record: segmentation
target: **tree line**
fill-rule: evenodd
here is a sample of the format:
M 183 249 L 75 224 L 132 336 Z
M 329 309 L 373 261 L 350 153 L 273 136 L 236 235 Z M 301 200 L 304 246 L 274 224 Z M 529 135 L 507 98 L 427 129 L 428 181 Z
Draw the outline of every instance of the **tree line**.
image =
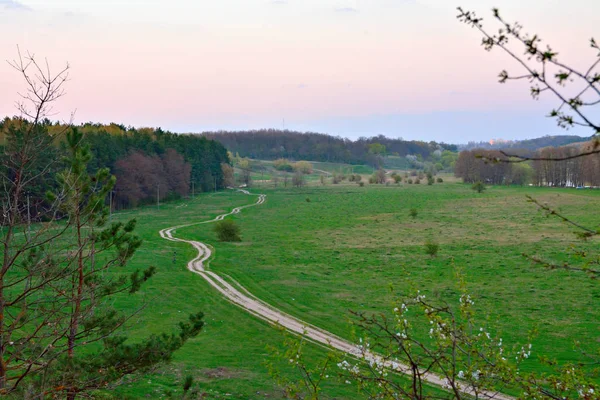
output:
M 198 335 L 204 325 L 202 312 L 192 314 L 169 332 L 151 333 L 135 341 L 129 340 L 125 326 L 137 312 L 128 313 L 115 306 L 117 299 L 134 294 L 158 271 L 153 265 L 140 270 L 123 269 L 143 243 L 135 233 L 136 219 L 114 223 L 109 217 L 108 199 L 117 182 L 110 168 L 100 163 L 94 154 L 115 158 L 115 163 L 134 155 L 150 158 L 153 163 L 161 165 L 167 176 L 174 179 L 189 172 L 197 161 L 177 152 L 165 138 L 137 132 L 137 139 L 154 147 L 154 153 L 147 148 L 114 146 L 123 135 L 104 133 L 106 150 L 114 155 L 91 150 L 90 142 L 98 132 L 85 132 L 89 127 L 53 124 L 46 118 L 54 102 L 64 94 L 62 87 L 68 79 L 68 66 L 54 74 L 47 61 L 42 67 L 30 53 L 23 57 L 19 51 L 19 58 L 8 63 L 24 77 L 25 89 L 17 106 L 22 117 L 2 120 L 0 127 L 0 281 L 0 397 L 19 399 L 63 398 L 68 399 L 94 397 L 94 391 L 108 389 L 121 383 L 124 377 L 139 372 L 146 372 L 156 365 L 166 362 L 190 339 Z M 177 191 L 179 182 L 163 182 Z
M 260 130 L 205 132 L 202 136 L 220 142 L 230 151 L 243 157 L 258 159 L 274 160 L 283 158 L 287 159 L 345 163 L 379 165 L 382 155 L 419 155 L 426 160 L 437 149 L 457 150 L 457 146 L 443 143 L 416 141 L 389 138 L 381 135 L 368 138 L 362 137 L 354 141 L 346 138 L 319 133 L 269 129 Z
M 134 128 L 112 123 L 108 124 L 86 123 L 75 127 L 82 135 L 82 145 L 89 145 L 92 156 L 87 167 L 90 172 L 105 167 L 118 178 L 111 196 L 116 208 L 126 208 L 153 201 L 186 196 L 193 190 L 203 192 L 224 188 L 225 184 L 222 165 L 230 162 L 225 148 L 222 144 L 199 135 L 183 134 L 176 134 L 157 128 Z M 6 117 L 0 124 L 0 151 L 10 138 L 29 121 L 17 117 L 11 118 Z M 29 185 L 30 202 L 36 210 L 42 205 L 45 192 L 56 184 L 46 179 Z M 61 159 L 67 152 L 66 140 L 54 139 L 54 144 L 40 161 L 39 166 L 49 165 L 48 161 Z M 45 119 L 38 123 L 36 129 L 46 131 L 49 137 L 61 137 L 60 133 L 72 127 Z M 62 168 L 60 163 L 51 163 L 56 172 Z
M 464 183 L 473 183 L 480 182 L 497 185 L 506 184 L 515 184 L 520 185 L 532 183 L 538 186 L 567 187 L 600 186 L 600 157 L 598 153 L 586 155 L 582 154 L 592 151 L 593 143 L 589 142 L 582 146 L 547 147 L 532 153 L 521 151 L 516 151 L 512 154 L 497 150 L 491 150 L 479 149 L 462 151 L 459 155 L 455 167 L 455 175 L 463 179 Z M 515 162 L 511 155 L 525 156 L 533 160 L 520 162 Z

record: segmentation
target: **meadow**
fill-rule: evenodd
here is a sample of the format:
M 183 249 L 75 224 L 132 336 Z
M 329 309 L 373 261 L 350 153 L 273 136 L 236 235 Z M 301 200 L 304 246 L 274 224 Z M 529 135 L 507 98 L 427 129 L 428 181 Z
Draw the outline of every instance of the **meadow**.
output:
M 480 195 L 466 185 L 447 182 L 433 185 L 368 185 L 342 184 L 310 185 L 303 188 L 253 188 L 251 192 L 268 194 L 266 203 L 231 217 L 240 225 L 243 239 L 241 243 L 219 243 L 209 224 L 177 229 L 177 236 L 209 243 L 215 249 L 210 268 L 231 281 L 237 282 L 261 299 L 301 319 L 348 339 L 355 338 L 349 311 L 390 312 L 396 299 L 414 290 L 454 305 L 459 301 L 455 269 L 461 268 L 482 322 L 509 345 L 527 342 L 530 331 L 538 330 L 533 342 L 534 355 L 549 355 L 563 362 L 579 360 L 581 354 L 573 350 L 574 339 L 581 339 L 584 350 L 597 349 L 600 294 L 598 283 L 582 273 L 544 269 L 523 258 L 523 253 L 541 256 L 559 262 L 567 259 L 572 243 L 581 249 L 595 250 L 595 242 L 577 242 L 572 227 L 539 211 L 525 196 L 530 195 L 589 227 L 599 226 L 600 218 L 596 212 L 600 199 L 599 191 L 526 187 L 491 187 Z M 177 353 L 172 365 L 119 387 L 116 392 L 122 397 L 164 397 L 181 392 L 184 377 L 194 375 L 197 387 L 211 398 L 282 398 L 282 390 L 269 374 L 265 362 L 270 358 L 266 344 L 281 345 L 284 336 L 275 328 L 227 302 L 201 278 L 187 271 L 185 265 L 195 254 L 190 246 L 161 239 L 157 231 L 166 227 L 210 219 L 237 206 L 254 202 L 257 197 L 229 191 L 201 195 L 185 200 L 115 214 L 116 219 L 136 218 L 144 245 L 127 268 L 155 265 L 159 271 L 137 296 L 119 299 L 123 308 L 142 308 L 127 329 L 131 337 L 174 330 L 177 322 L 198 311 L 205 312 L 206 329 Z M 356 398 L 352 388 L 332 382 L 325 383 L 325 398 Z M 307 359 L 319 359 L 327 350 L 313 344 L 307 348 Z M 424 243 L 429 240 L 441 245 L 436 258 L 425 254 Z M 524 368 L 543 369 L 534 356 Z M 282 362 L 281 372 L 291 377 L 296 373 Z M 417 217 L 409 216 L 410 209 L 417 209 Z

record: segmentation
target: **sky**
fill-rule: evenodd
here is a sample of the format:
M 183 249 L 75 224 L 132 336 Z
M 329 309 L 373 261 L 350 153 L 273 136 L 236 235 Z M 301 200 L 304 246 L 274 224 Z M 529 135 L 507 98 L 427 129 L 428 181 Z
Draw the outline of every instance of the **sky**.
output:
M 599 0 L 544 0 L 108 0 L 0 0 L 0 59 L 11 60 L 17 56 L 17 47 L 48 61 L 54 71 L 69 63 L 71 76 L 66 88 L 67 94 L 53 107 L 58 113 L 53 119 L 68 119 L 72 111 L 76 122 L 117 122 L 125 125 L 159 127 L 177 132 L 273 128 L 320 132 L 352 138 L 382 134 L 406 139 L 458 143 L 496 138 L 519 139 L 566 133 L 545 116 L 557 104 L 551 96 L 532 101 L 526 82 L 497 83 L 500 70 L 522 72 L 513 59 L 498 51 L 487 52 L 480 46 L 481 34 L 456 20 L 457 6 L 476 11 L 493 31 L 499 28 L 492 19 L 491 9 L 496 6 L 507 19 L 523 23 L 526 31 L 537 33 L 559 53 L 562 59 L 584 70 L 597 56 L 588 45 L 591 37 L 599 38 Z M 4 61 L 0 65 L 0 115 L 15 115 L 15 101 L 25 88 L 23 78 Z M 573 129 L 568 134 L 591 135 L 585 129 Z

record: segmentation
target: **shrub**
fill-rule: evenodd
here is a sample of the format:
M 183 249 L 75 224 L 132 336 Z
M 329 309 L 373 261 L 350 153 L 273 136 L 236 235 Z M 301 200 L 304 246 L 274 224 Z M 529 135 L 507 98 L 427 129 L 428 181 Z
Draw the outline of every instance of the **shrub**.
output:
M 296 171 L 300 172 L 304 174 L 311 174 L 313 171 L 312 165 L 310 162 L 306 161 L 297 161 L 293 166 L 294 171 Z
M 435 180 L 434 179 L 433 177 L 428 177 L 428 179 L 427 184 L 429 185 L 433 185 Z
M 435 242 L 428 240 L 427 240 L 424 245 L 426 254 L 432 257 L 436 256 L 439 250 L 439 244 Z
M 297 170 L 292 177 L 292 184 L 296 187 L 300 187 L 304 186 L 306 182 L 303 173 L 299 170 Z
M 361 181 L 362 182 L 358 182 L 358 183 L 360 187 L 364 187 L 365 183 Z
M 409 211 L 409 216 L 413 218 L 416 218 L 418 214 L 418 213 L 417 209 L 413 208 L 412 207 Z
M 437 183 L 443 183 L 443 179 L 440 177 L 437 178 Z
M 415 179 L 414 183 L 416 184 L 420 184 L 421 183 L 421 179 L 420 178 L 416 178 L 418 179 Z
M 486 190 L 486 188 L 484 184 L 480 181 L 479 181 L 472 185 L 472 190 L 476 191 L 479 193 L 481 193 Z
M 290 162 L 286 159 L 281 158 L 274 161 L 273 164 L 275 168 L 276 169 L 280 171 L 292 172 L 293 171 L 293 167 Z
M 216 233 L 219 241 L 226 242 L 241 242 L 240 231 L 240 227 L 232 220 L 228 219 L 226 220 L 218 221 L 214 226 L 214 230 Z
M 399 175 L 394 175 L 393 178 L 395 182 L 395 183 L 399 184 L 402 180 L 402 177 Z
M 413 184 L 413 181 L 410 177 L 407 181 L 408 184 Z

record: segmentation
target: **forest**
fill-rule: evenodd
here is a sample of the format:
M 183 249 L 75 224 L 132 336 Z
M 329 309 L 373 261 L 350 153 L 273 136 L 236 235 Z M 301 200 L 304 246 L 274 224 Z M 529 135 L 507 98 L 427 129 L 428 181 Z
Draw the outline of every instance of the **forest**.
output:
M 283 158 L 295 160 L 305 160 L 354 164 L 366 164 L 379 166 L 381 156 L 386 155 L 404 156 L 409 155 L 420 155 L 423 159 L 428 158 L 435 150 L 444 150 L 457 151 L 457 146 L 444 143 L 417 141 L 408 141 L 401 139 L 390 138 L 380 135 L 368 138 L 362 137 L 354 141 L 350 139 L 324 134 L 309 132 L 304 133 L 286 130 L 262 129 L 263 130 L 204 132 L 203 136 L 221 143 L 230 151 L 243 157 L 258 159 L 273 160 Z
M 459 155 L 455 165 L 455 175 L 468 183 L 480 182 L 497 185 L 506 184 L 515 184 L 520 185 L 531 183 L 537 186 L 568 187 L 600 186 L 600 158 L 595 148 L 597 142 L 586 142 L 588 143 L 558 147 L 545 147 L 532 153 L 524 150 L 520 151 L 506 152 L 498 150 L 475 149 L 462 151 Z
M 83 135 L 82 144 L 89 146 L 92 156 L 88 165 L 89 172 L 106 167 L 117 179 L 112 198 L 114 208 L 119 209 L 133 207 L 150 202 L 187 196 L 192 189 L 199 193 L 224 188 L 222 164 L 230 163 L 225 147 L 219 143 L 199 135 L 177 134 L 157 128 L 134 128 L 112 123 L 108 124 L 86 123 L 73 127 L 45 120 L 40 123 L 38 128 L 49 138 L 65 137 L 61 133 L 74 128 Z M 8 139 L 30 122 L 23 119 L 6 117 L 0 124 L 0 146 L 4 147 Z M 58 171 L 64 167 L 60 162 L 48 163 L 52 160 L 59 160 L 66 154 L 66 141 L 55 139 L 55 143 L 39 162 L 39 166 L 50 165 Z M 30 189 L 30 201 L 35 209 L 43 204 L 44 193 L 57 183 L 45 179 Z

